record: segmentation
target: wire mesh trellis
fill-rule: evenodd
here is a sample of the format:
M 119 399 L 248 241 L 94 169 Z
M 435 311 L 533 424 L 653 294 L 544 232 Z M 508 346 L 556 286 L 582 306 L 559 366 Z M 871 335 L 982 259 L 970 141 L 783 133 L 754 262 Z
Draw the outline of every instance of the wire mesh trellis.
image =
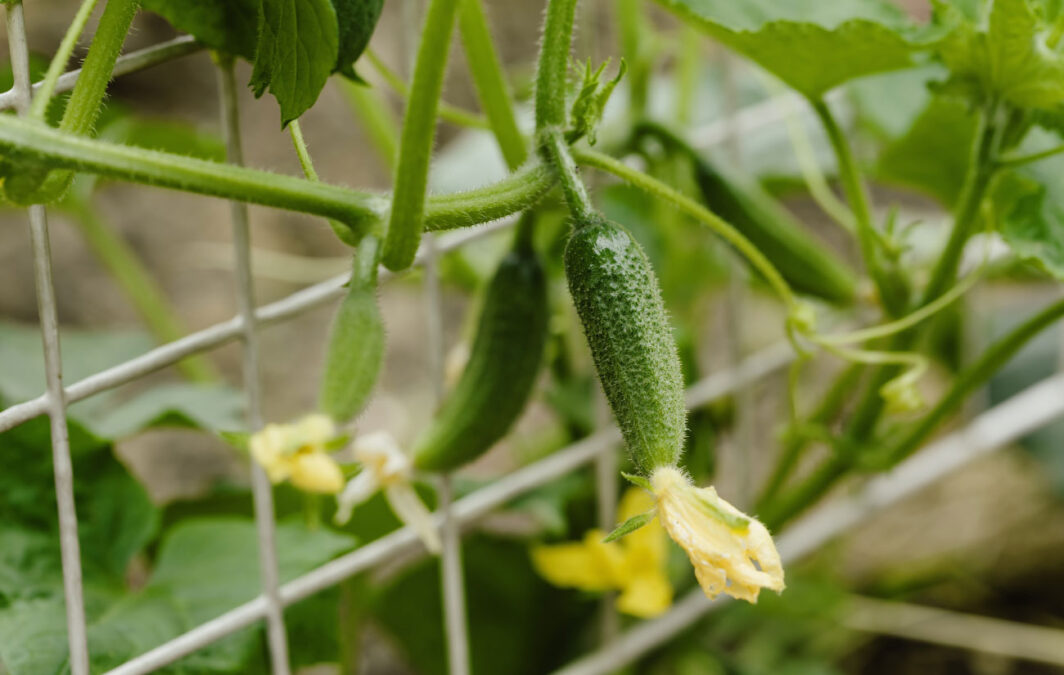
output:
M 246 206 L 234 203 L 232 211 L 239 315 L 63 387 L 60 369 L 60 346 L 45 207 L 33 205 L 28 211 L 46 375 L 46 391 L 38 397 L 0 410 L 0 433 L 45 413 L 50 417 L 71 670 L 74 675 L 89 674 L 89 650 L 81 586 L 81 566 L 73 492 L 73 478 L 66 428 L 66 405 L 125 384 L 195 354 L 207 352 L 237 338 L 243 341 L 250 428 L 261 426 L 255 338 L 259 328 L 291 319 L 342 296 L 346 274 L 307 288 L 276 302 L 256 308 L 251 280 Z M 1064 377 L 1064 373 L 1043 380 L 975 418 L 965 427 L 933 443 L 917 455 L 792 525 L 778 538 L 778 548 L 785 563 L 799 560 L 832 538 L 858 526 L 874 514 L 970 462 L 1064 416 Z M 401 528 L 282 585 L 277 582 L 270 486 L 259 470 L 253 480 L 263 586 L 261 595 L 109 671 L 107 675 L 138 675 L 154 671 L 243 628 L 265 619 L 273 673 L 289 673 L 283 608 L 401 554 L 417 552 L 422 546 L 411 528 Z M 612 426 L 454 501 L 444 498 L 436 521 L 445 531 L 445 554 L 451 557 L 442 578 L 446 595 L 458 600 L 449 613 L 447 634 L 452 675 L 464 675 L 469 669 L 462 605 L 460 542 L 462 530 L 518 496 L 591 463 L 606 468 L 620 441 L 619 431 Z M 624 666 L 678 634 L 724 602 L 709 601 L 696 589 L 662 616 L 615 635 L 597 650 L 560 669 L 555 675 L 603 675 Z M 789 346 L 777 344 L 692 385 L 687 392 L 687 406 L 698 406 L 736 391 L 782 369 L 793 359 Z M 7 26 L 14 76 L 13 90 L 0 94 L 0 107 L 27 111 L 32 94 L 22 5 L 16 2 L 7 7 Z M 692 135 L 696 145 L 704 147 L 721 143 L 731 134 L 748 133 L 778 121 L 785 113 L 777 100 L 740 110 L 731 121 L 708 125 Z M 200 47 L 189 38 L 180 38 L 122 56 L 115 75 L 133 72 L 192 52 Z M 434 237 L 418 255 L 418 264 L 511 225 L 509 220 L 472 230 Z M 222 69 L 220 79 L 223 117 L 232 162 L 240 159 L 232 81 Z M 79 73 L 75 70 L 59 78 L 58 92 L 71 88 Z M 609 486 L 606 470 L 599 470 L 598 488 Z M 613 510 L 612 503 L 603 500 L 600 516 Z M 444 478 L 443 492 L 449 495 L 448 479 Z

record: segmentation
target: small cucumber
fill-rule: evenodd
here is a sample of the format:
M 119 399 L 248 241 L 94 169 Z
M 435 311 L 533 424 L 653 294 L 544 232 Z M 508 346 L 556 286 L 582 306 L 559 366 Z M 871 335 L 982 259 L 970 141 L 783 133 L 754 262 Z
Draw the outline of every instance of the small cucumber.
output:
M 526 214 L 518 229 L 514 247 L 503 259 L 488 285 L 469 360 L 455 388 L 439 410 L 430 427 L 415 446 L 414 463 L 421 470 L 450 471 L 478 458 L 506 434 L 525 407 L 534 386 L 547 339 L 549 315 L 545 274 L 531 241 L 531 215 Z
M 816 297 L 835 304 L 852 304 L 856 295 L 856 279 L 851 270 L 806 231 L 792 216 L 758 185 L 743 180 L 709 161 L 672 131 L 656 123 L 645 122 L 638 125 L 635 132 L 637 138 L 648 136 L 658 139 L 667 149 L 686 155 L 692 162 L 695 180 L 707 207 L 734 227 L 761 251 L 795 291 Z
M 599 377 L 633 460 L 647 476 L 659 467 L 676 465 L 683 450 L 686 426 L 682 370 L 675 339 L 668 320 L 656 277 L 643 250 L 626 230 L 594 213 L 583 222 L 577 222 L 565 252 L 565 267 L 571 295 L 584 328 Z
M 362 240 L 355 255 L 352 275 L 347 294 L 340 305 L 332 325 L 319 395 L 319 409 L 340 423 L 349 421 L 361 411 L 373 390 L 381 368 L 385 345 L 384 329 L 378 305 L 377 288 L 377 272 L 380 255 L 379 239 L 368 235 Z
M 856 294 L 856 279 L 846 266 L 803 230 L 793 217 L 765 192 L 760 186 L 742 181 L 710 163 L 704 157 L 695 162 L 695 178 L 706 204 L 712 211 L 731 224 L 752 242 L 777 269 L 795 291 L 841 305 L 852 304 Z

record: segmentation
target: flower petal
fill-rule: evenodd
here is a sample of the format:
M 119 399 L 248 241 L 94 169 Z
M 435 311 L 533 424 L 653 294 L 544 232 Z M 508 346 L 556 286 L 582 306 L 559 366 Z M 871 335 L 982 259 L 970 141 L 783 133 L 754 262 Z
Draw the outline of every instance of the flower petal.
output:
M 430 553 L 438 554 L 442 548 L 437 529 L 430 513 L 409 483 L 398 482 L 385 486 L 385 495 L 393 510 L 401 521 L 413 528 Z
M 307 492 L 322 494 L 337 494 L 344 488 L 344 481 L 342 472 L 336 462 L 329 456 L 321 452 L 302 452 L 291 459 L 291 473 L 290 480 L 294 486 Z
M 673 593 L 671 585 L 665 576 L 662 568 L 641 574 L 635 574 L 629 578 L 622 593 L 617 600 L 617 606 L 620 611 L 630 615 L 642 618 L 650 618 L 664 613 L 671 605 Z

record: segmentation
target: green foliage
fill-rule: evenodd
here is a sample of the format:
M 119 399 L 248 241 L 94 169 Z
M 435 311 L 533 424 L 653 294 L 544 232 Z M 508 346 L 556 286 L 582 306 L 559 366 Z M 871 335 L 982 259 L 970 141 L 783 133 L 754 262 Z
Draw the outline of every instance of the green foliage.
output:
M 176 28 L 192 35 L 198 40 L 218 51 L 251 60 L 255 58 L 262 0 L 199 0 L 195 3 L 184 0 L 143 0 L 144 7 L 161 15 Z
M 923 37 L 896 6 L 883 0 L 835 0 L 828 2 L 817 0 L 772 0 L 730 3 L 707 0 L 658 0 L 661 4 L 716 39 L 751 59 L 807 97 L 816 98 L 842 83 L 868 74 L 904 68 L 912 64 L 914 52 L 924 47 Z
M 1064 280 L 1064 194 L 1058 186 L 1059 180 L 1045 180 L 1046 174 L 1032 167 L 1022 171 L 1013 172 L 1001 177 L 994 190 L 993 198 L 1001 235 L 1019 257 L 1034 264 L 1043 271 L 1059 280 Z M 1047 175 L 1060 176 L 1054 172 Z
M 361 82 L 361 78 L 354 72 L 354 65 L 368 45 L 384 6 L 384 0 L 333 0 L 339 31 L 339 43 L 337 59 L 334 70 L 350 79 Z

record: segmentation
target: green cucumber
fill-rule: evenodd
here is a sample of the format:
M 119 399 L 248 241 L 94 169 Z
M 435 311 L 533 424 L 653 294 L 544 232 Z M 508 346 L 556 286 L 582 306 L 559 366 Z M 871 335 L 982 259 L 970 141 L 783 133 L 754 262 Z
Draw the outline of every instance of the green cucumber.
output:
M 348 292 L 338 309 L 332 325 L 319 395 L 319 409 L 340 423 L 347 422 L 358 414 L 367 402 L 379 376 L 385 348 L 385 334 L 377 298 L 377 272 L 380 256 L 379 239 L 368 235 L 361 242 L 356 253 Z
M 649 476 L 656 468 L 676 465 L 684 447 L 686 424 L 682 370 L 675 339 L 668 320 L 656 277 L 644 251 L 625 229 L 595 213 L 576 223 L 565 252 L 565 267 L 571 295 L 584 328 L 598 374 L 631 456 L 642 472 Z
M 478 458 L 505 435 L 524 409 L 533 389 L 540 366 L 548 333 L 548 304 L 545 274 L 531 241 L 532 216 L 526 214 L 518 229 L 513 249 L 504 257 L 488 285 L 469 360 L 457 384 L 436 415 L 431 426 L 415 445 L 414 464 L 418 469 L 431 471 L 450 471 Z
M 850 268 L 813 237 L 775 200 L 758 185 L 742 179 L 708 160 L 674 133 L 655 123 L 641 123 L 635 134 L 655 136 L 667 147 L 688 156 L 693 165 L 694 177 L 706 206 L 734 227 L 759 249 L 795 291 L 839 305 L 853 304 L 856 294 L 856 278 Z

